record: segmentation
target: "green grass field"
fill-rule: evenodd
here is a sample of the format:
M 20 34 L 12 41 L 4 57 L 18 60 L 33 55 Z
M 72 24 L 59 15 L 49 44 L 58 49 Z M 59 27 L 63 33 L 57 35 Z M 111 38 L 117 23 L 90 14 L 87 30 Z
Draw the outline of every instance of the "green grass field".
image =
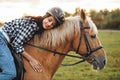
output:
M 91 66 L 91 65 L 86 62 L 73 66 L 67 66 L 65 67 L 61 66 L 58 70 L 54 76 L 53 80 L 120 80 L 120 31 L 114 31 L 116 32 L 108 31 L 99 31 L 99 34 L 98 35 L 102 44 L 103 45 L 107 55 L 107 64 L 103 70 L 97 71 L 93 70 Z M 65 63 L 72 63 L 74 62 L 79 60 L 77 58 L 77 60 L 75 59 L 66 57 L 64 61 L 62 62 Z

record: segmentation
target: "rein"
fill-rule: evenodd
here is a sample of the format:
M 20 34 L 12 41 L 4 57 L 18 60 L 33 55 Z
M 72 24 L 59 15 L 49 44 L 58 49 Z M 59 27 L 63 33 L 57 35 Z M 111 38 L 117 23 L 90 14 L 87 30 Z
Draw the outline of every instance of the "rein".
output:
M 84 27 L 81 21 L 80 20 L 80 24 L 81 28 L 80 26 L 81 33 L 79 41 L 78 47 L 76 51 L 77 55 L 81 44 L 82 38 L 82 33 L 84 38 L 85 38 L 85 42 L 87 50 L 87 51 L 86 55 L 82 56 L 77 56 L 63 53 L 55 51 L 45 48 L 44 48 L 40 46 L 35 45 L 28 43 L 26 43 L 26 45 L 40 49 L 53 53 L 54 55 L 57 54 L 64 56 L 72 57 L 81 59 L 83 59 L 79 61 L 71 64 L 62 64 L 62 66 L 72 66 L 83 62 L 86 61 L 87 58 L 94 52 L 104 47 L 100 46 L 94 49 L 91 49 L 90 45 L 85 32 L 85 29 L 90 29 L 90 27 Z
M 72 55 L 63 53 L 55 51 L 45 48 L 44 48 L 40 46 L 35 45 L 27 43 L 26 44 L 26 45 L 40 49 L 53 53 L 54 55 L 57 54 L 64 56 L 67 56 L 77 58 L 81 58 L 83 57 Z

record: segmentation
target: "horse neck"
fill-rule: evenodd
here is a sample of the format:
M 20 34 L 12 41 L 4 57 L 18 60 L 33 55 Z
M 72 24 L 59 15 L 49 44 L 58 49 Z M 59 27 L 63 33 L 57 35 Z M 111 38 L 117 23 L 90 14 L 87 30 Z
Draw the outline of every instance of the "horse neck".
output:
M 53 55 L 55 54 L 50 54 L 47 56 L 50 57 L 48 64 L 50 64 L 49 67 L 50 68 L 52 68 L 49 70 L 51 75 L 52 77 L 60 66 L 62 62 L 65 57 L 66 56 L 64 56 L 57 54 Z M 58 52 L 64 53 L 67 54 L 69 49 L 69 45 L 68 47 L 69 44 L 66 44 L 66 46 L 62 46 L 55 50 Z M 47 65 L 46 67 L 48 67 Z M 49 56 L 49 55 L 50 55 L 51 56 Z M 47 59 L 48 59 L 48 58 L 47 57 Z

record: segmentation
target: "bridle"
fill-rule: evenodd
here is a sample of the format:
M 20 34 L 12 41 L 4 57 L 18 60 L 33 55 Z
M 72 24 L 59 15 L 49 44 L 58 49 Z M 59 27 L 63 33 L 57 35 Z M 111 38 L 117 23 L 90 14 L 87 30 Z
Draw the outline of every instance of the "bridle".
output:
M 76 51 L 76 53 L 80 53 L 78 52 L 81 44 L 82 38 L 82 34 L 83 32 L 83 37 L 84 37 L 87 51 L 86 55 L 84 57 L 86 58 L 92 54 L 94 52 L 102 48 L 104 48 L 100 45 L 99 47 L 92 49 L 91 48 L 88 40 L 86 34 L 85 29 L 90 29 L 90 27 L 84 27 L 81 21 L 80 20 L 80 24 L 81 28 L 80 27 L 81 31 L 81 34 L 79 42 L 78 47 Z
M 35 45 L 28 43 L 26 43 L 26 45 L 34 47 L 40 49 L 53 53 L 54 55 L 58 54 L 64 56 L 72 57 L 81 59 L 83 59 L 79 61 L 71 64 L 61 64 L 64 66 L 70 66 L 78 64 L 83 62 L 86 61 L 89 56 L 94 52 L 104 47 L 100 46 L 96 48 L 92 49 L 91 48 L 89 42 L 86 35 L 85 29 L 90 29 L 90 27 L 84 27 L 82 22 L 80 20 L 80 24 L 81 28 L 80 26 L 81 34 L 79 39 L 79 43 L 76 51 L 74 51 L 78 54 L 80 54 L 79 51 L 82 40 L 83 36 L 84 37 L 87 51 L 86 55 L 82 56 L 77 56 L 63 53 L 55 51 L 45 48 L 44 48 L 40 46 Z M 82 34 L 83 34 L 83 35 L 82 36 Z

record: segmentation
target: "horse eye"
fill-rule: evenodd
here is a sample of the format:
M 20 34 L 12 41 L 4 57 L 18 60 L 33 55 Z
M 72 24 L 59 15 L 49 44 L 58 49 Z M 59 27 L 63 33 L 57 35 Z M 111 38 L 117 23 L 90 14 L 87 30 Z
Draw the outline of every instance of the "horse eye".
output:
M 91 35 L 91 38 L 96 38 L 96 35 Z

